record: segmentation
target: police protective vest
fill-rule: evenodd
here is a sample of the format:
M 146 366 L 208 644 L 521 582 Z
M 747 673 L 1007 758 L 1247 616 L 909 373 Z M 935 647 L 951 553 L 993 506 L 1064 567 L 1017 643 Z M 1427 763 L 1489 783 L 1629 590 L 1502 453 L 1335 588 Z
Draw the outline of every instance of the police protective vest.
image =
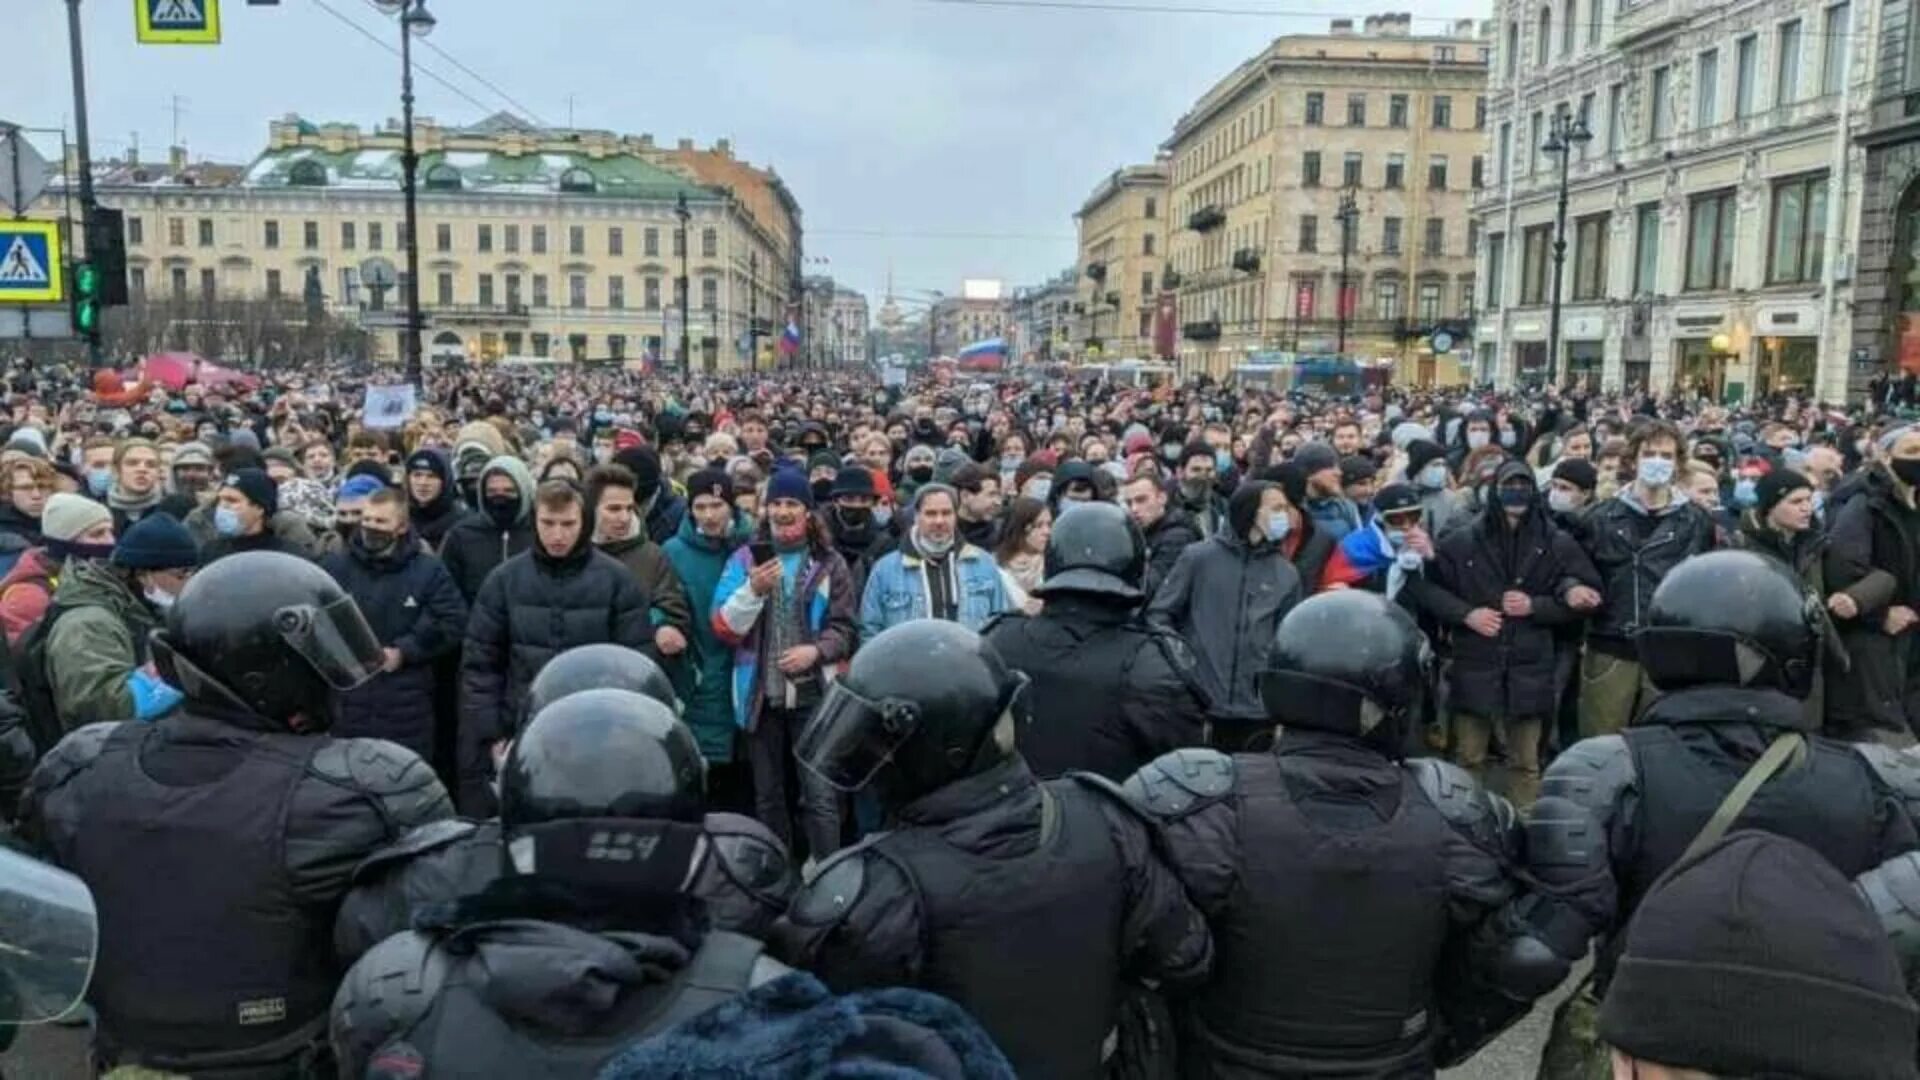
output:
M 1068 1080 L 1101 1076 L 1101 1045 L 1114 1023 L 1119 984 L 1125 889 L 1120 854 L 1096 801 L 1104 797 L 1070 780 L 1042 784 L 1042 840 L 1030 854 L 1010 860 L 978 856 L 950 844 L 931 829 L 908 829 L 879 836 L 869 849 L 899 869 L 918 892 L 926 953 L 921 958 L 918 987 L 952 999 L 978 1019 L 1021 1076 Z
M 1213 978 L 1193 1003 L 1194 1029 L 1208 1056 L 1256 1071 L 1292 1075 L 1337 1065 L 1339 1075 L 1387 1075 L 1391 1069 L 1428 1061 L 1433 974 L 1448 934 L 1448 892 L 1444 852 L 1456 834 L 1410 773 L 1400 767 L 1398 801 L 1391 818 L 1370 828 L 1346 829 L 1309 819 L 1289 794 L 1280 758 L 1271 754 L 1236 755 L 1240 861 L 1234 891 L 1224 908 L 1210 917 L 1216 961 Z
M 1630 863 L 1616 871 L 1622 887 L 1619 909 L 1624 923 L 1659 876 L 1682 855 L 1747 770 L 1749 763 L 1723 753 L 1710 756 L 1688 746 L 1683 727 L 1650 724 L 1623 731 L 1640 784 L 1640 811 L 1634 824 L 1639 840 Z M 1757 829 L 1800 841 L 1823 855 L 1849 880 L 1883 860 L 1876 832 L 1876 792 L 1867 764 L 1851 748 L 1811 736 L 1803 763 L 1780 770 L 1760 787 L 1737 818 L 1733 828 Z M 1710 726 L 1688 726 L 1704 733 Z
M 61 861 L 90 884 L 102 914 L 98 965 L 89 997 L 98 1011 L 104 1045 L 124 1058 L 174 1072 L 211 1064 L 207 1056 L 253 1049 L 266 1061 L 296 1054 L 302 1042 L 321 1038 L 337 978 L 330 946 L 331 912 L 314 908 L 297 896 L 286 865 L 284 835 L 291 796 L 325 739 L 235 731 L 231 767 L 198 783 L 178 786 L 157 782 L 140 764 L 143 746 L 158 734 L 152 726 L 127 722 L 111 733 L 93 765 L 76 778 L 76 804 L 87 808 Z
M 511 968 L 491 971 L 463 957 L 453 963 L 426 1012 L 377 1051 L 367 1065 L 369 1077 L 590 1077 L 633 1041 L 670 1029 L 748 991 L 764 950 L 760 941 L 723 931 L 709 932 L 682 968 L 663 981 L 636 979 L 622 987 L 620 1001 L 583 1001 L 581 1025 L 577 1030 L 531 1029 L 505 1016 L 490 1002 L 494 984 L 511 983 Z M 487 934 L 491 926 L 508 927 L 512 924 L 481 924 L 452 934 L 430 947 L 443 950 L 460 948 L 459 938 L 467 933 Z M 502 997 L 511 1003 L 513 987 L 499 986 Z M 632 976 L 644 976 L 644 965 L 636 960 Z M 564 963 L 571 958 L 562 953 L 554 962 Z
M 1122 730 L 1117 717 L 1099 717 L 1092 714 L 1116 707 L 1139 649 L 1155 647 L 1148 630 L 1132 625 L 1085 626 L 1026 617 L 1006 616 L 994 623 L 989 637 L 1010 663 L 1034 676 L 1028 691 L 1029 720 L 1016 728 L 1016 747 L 1037 777 L 1050 778 L 1080 769 L 1122 779 L 1141 764 L 1132 748 L 1114 736 Z

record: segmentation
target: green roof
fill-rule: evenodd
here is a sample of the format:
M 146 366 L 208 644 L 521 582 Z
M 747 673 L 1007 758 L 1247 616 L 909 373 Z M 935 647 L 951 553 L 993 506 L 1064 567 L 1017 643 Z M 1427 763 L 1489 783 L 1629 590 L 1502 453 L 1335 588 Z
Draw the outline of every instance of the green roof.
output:
M 513 156 L 490 151 L 454 151 L 422 154 L 419 176 L 424 189 L 437 170 L 451 167 L 460 174 L 460 190 L 478 193 L 548 195 L 561 192 L 561 178 L 579 171 L 591 178 L 592 190 L 567 190 L 565 194 L 583 197 L 622 198 L 650 200 L 671 199 L 684 192 L 691 198 L 711 198 L 712 191 L 630 153 L 597 158 L 582 153 L 549 151 Z M 310 146 L 266 151 L 248 169 L 245 184 L 261 187 L 293 187 L 297 169 L 319 167 L 327 188 L 358 190 L 397 190 L 401 181 L 401 155 L 397 149 L 368 149 L 333 154 Z

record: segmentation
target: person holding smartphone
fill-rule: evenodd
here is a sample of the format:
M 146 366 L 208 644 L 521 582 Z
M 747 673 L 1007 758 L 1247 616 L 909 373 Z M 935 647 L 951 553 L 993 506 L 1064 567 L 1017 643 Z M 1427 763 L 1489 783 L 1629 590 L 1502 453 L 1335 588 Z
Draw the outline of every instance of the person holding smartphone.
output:
M 728 561 L 713 594 L 712 624 L 717 637 L 734 650 L 732 686 L 735 723 L 745 732 L 757 817 L 775 831 L 789 848 L 821 860 L 840 846 L 840 818 L 837 794 L 822 779 L 799 770 L 791 749 L 831 680 L 841 672 L 852 655 L 857 636 L 856 599 L 848 567 L 813 512 L 812 493 L 806 475 L 795 468 L 776 469 L 766 487 L 764 521 Z

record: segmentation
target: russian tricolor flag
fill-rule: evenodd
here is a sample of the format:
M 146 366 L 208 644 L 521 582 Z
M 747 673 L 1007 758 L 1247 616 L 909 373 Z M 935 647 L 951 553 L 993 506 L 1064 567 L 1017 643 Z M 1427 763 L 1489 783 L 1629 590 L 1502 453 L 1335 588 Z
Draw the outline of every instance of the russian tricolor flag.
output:
M 797 351 L 801 343 L 801 331 L 795 322 L 789 321 L 786 325 L 778 344 L 778 348 L 783 355 L 791 355 Z

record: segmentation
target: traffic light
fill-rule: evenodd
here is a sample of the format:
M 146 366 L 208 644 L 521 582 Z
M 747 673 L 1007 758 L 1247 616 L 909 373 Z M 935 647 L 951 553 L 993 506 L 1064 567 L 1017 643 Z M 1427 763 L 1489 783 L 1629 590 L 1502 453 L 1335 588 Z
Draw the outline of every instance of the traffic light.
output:
M 86 261 L 94 266 L 98 274 L 100 304 L 104 307 L 126 306 L 129 302 L 126 259 L 124 215 L 120 210 L 106 207 L 95 207 L 88 220 Z
M 72 318 L 76 335 L 93 341 L 99 337 L 102 302 L 101 293 L 102 278 L 97 267 L 92 262 L 80 262 L 72 267 Z

